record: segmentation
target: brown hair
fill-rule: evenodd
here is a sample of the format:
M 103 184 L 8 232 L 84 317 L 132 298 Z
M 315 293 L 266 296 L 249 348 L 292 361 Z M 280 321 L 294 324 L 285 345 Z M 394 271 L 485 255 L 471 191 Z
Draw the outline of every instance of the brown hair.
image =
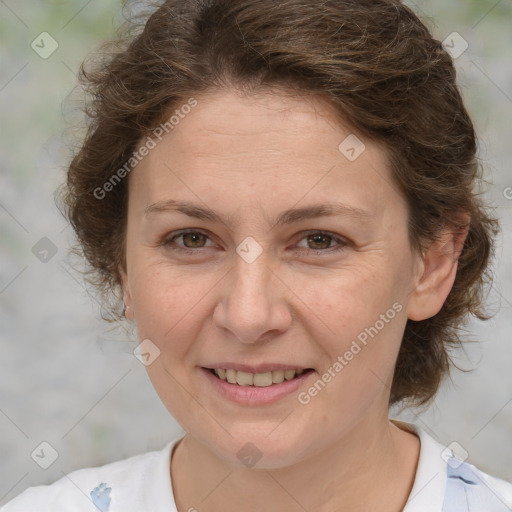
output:
M 386 146 L 394 176 L 408 203 L 410 243 L 415 250 L 422 251 L 439 235 L 441 227 L 461 228 L 456 223 L 458 212 L 468 212 L 471 220 L 453 288 L 438 315 L 423 321 L 408 321 L 398 356 L 389 404 L 406 401 L 415 406 L 431 401 L 450 366 L 449 347 L 461 344 L 460 328 L 469 313 L 486 320 L 482 305 L 483 286 L 491 280 L 487 268 L 498 229 L 497 221 L 487 214 L 476 187 L 481 181 L 481 167 L 476 155 L 476 136 L 456 83 L 456 74 L 451 57 L 412 11 L 397 0 L 167 0 L 150 16 L 142 30 L 121 40 L 114 52 L 103 50 L 104 59 L 87 72 L 82 64 L 79 77 L 90 94 L 88 133 L 68 169 L 67 183 L 61 193 L 63 208 L 75 231 L 81 252 L 89 265 L 88 278 L 107 300 L 112 292 L 117 299 L 109 304 L 115 319 L 121 319 L 119 266 L 124 266 L 124 243 L 127 207 L 127 179 L 121 180 L 100 200 L 95 193 L 127 162 L 142 139 L 162 121 L 171 108 L 185 102 L 190 95 L 230 86 L 249 92 L 259 89 L 279 87 L 325 98 L 358 133 Z

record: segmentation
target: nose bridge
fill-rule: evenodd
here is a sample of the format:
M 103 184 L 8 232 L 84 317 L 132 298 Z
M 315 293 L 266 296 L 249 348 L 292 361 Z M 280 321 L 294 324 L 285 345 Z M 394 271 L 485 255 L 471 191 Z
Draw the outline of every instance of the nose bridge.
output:
M 253 343 L 264 337 L 267 332 L 285 329 L 291 316 L 285 312 L 284 296 L 281 283 L 275 277 L 271 262 L 266 253 L 262 253 L 252 261 L 245 257 L 236 253 L 231 271 L 219 305 L 221 312 L 216 314 L 217 325 L 231 331 L 238 340 L 247 343 Z M 243 243 L 239 249 L 243 249 Z
M 272 275 L 271 264 L 266 254 L 262 254 L 253 261 L 246 261 L 243 257 L 237 256 L 234 263 L 233 274 L 233 294 L 241 295 L 247 305 L 253 301 L 259 303 L 263 299 L 268 300 L 270 295 L 269 285 L 271 280 Z

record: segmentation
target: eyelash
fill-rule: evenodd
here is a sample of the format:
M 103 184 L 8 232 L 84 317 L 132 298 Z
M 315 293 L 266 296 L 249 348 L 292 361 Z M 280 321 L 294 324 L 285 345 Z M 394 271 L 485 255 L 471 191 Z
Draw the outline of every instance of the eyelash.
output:
M 339 247 L 322 249 L 316 249 L 298 248 L 299 252 L 304 253 L 312 253 L 318 255 L 322 253 L 326 253 L 330 254 L 344 251 L 349 242 L 328 232 L 322 231 L 312 231 L 310 232 L 306 232 L 299 241 L 301 241 L 305 238 L 312 235 L 318 235 L 330 237 L 334 241 L 339 242 Z M 210 239 L 210 238 L 207 234 L 200 230 L 189 230 L 191 229 L 172 233 L 162 241 L 161 245 L 172 250 L 178 251 L 184 254 L 197 254 L 198 251 L 207 247 L 192 248 L 180 247 L 170 247 L 173 241 L 181 236 L 188 234 L 200 234 Z

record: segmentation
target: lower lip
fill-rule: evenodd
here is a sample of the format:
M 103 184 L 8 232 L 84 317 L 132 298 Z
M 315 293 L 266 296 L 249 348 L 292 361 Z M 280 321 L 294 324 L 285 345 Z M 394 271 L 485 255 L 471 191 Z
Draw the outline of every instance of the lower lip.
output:
M 213 375 L 210 370 L 204 368 L 200 368 L 201 371 L 217 391 L 225 397 L 235 402 L 246 405 L 261 405 L 273 403 L 297 391 L 302 384 L 315 372 L 311 370 L 305 372 L 296 378 L 266 387 L 248 386 L 243 386 L 236 384 L 232 384 Z

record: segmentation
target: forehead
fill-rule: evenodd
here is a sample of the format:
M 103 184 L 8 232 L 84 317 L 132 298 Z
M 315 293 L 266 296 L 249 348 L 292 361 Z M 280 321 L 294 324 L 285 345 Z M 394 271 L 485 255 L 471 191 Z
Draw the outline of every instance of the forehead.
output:
M 340 202 L 350 207 L 375 212 L 382 209 L 387 201 L 396 202 L 398 192 L 394 184 L 388 164 L 386 150 L 380 145 L 357 134 L 337 116 L 330 105 L 318 98 L 292 96 L 288 94 L 270 93 L 243 95 L 233 90 L 224 90 L 194 97 L 197 102 L 195 108 L 181 110 L 175 106 L 169 116 L 174 115 L 174 125 L 139 164 L 131 177 L 130 195 L 134 195 L 140 209 L 146 209 L 149 205 L 174 199 L 211 203 L 236 210 L 240 207 L 257 205 L 264 210 L 270 207 L 291 206 L 298 202 Z
M 354 131 L 337 116 L 332 105 L 319 97 L 299 95 L 283 90 L 244 94 L 235 89 L 214 90 L 197 98 L 197 106 L 188 114 L 184 116 L 170 134 L 171 144 L 183 152 L 191 151 L 195 157 L 201 157 L 203 153 L 209 157 L 217 155 L 236 158 L 244 153 L 251 154 L 258 152 L 262 158 L 272 159 L 273 155 L 285 154 L 290 158 L 307 156 L 308 160 L 323 159 L 321 153 L 334 143 L 335 149 L 340 135 L 348 135 Z M 264 162 L 253 161 L 255 166 L 264 165 Z M 309 151 L 314 144 L 316 152 Z

